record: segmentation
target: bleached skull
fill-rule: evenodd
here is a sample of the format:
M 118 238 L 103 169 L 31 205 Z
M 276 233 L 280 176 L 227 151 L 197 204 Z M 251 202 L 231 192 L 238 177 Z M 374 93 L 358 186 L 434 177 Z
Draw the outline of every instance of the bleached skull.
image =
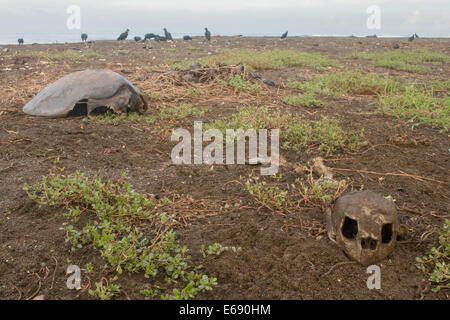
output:
M 363 265 L 369 265 L 377 262 L 383 259 L 393 251 L 396 241 L 398 230 L 398 221 L 396 207 L 392 202 L 377 194 L 371 191 L 360 191 L 346 194 L 340 197 L 336 202 L 333 209 L 328 211 L 327 221 L 328 237 L 343 249 L 346 254 Z

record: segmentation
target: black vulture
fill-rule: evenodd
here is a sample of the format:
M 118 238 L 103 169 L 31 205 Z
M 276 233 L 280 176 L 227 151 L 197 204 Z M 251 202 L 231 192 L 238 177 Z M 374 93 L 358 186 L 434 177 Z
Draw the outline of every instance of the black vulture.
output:
M 19 38 L 18 41 L 19 46 L 24 44 L 24 42 L 23 38 Z
M 211 37 L 211 34 L 209 30 L 207 29 L 209 28 L 205 28 L 205 36 L 208 41 L 210 41 Z
M 161 36 L 157 35 L 155 35 L 155 41 L 166 41 L 167 40 L 166 37 Z
M 419 35 L 418 37 L 417 33 L 414 34 L 415 38 L 419 38 Z
M 129 29 L 127 29 L 124 33 L 120 34 L 120 36 L 116 39 L 119 40 L 125 40 L 128 36 Z
M 173 40 L 171 35 L 170 32 L 168 32 L 166 28 L 163 28 L 166 40 Z
M 87 41 L 88 35 L 86 33 L 82 33 L 81 36 L 82 41 L 85 42 Z
M 136 42 L 141 41 L 142 38 L 138 36 L 135 36 L 134 39 Z
M 283 39 L 287 38 L 288 32 L 287 30 L 286 32 L 282 34 L 281 39 Z
M 156 37 L 157 36 L 153 33 L 146 33 L 144 37 L 144 41 L 148 39 L 149 40 Z
M 407 39 L 409 40 L 407 41 L 412 42 L 415 38 L 415 36 L 413 35 Z
M 188 35 L 186 35 L 182 38 L 185 40 L 192 40 L 192 38 Z

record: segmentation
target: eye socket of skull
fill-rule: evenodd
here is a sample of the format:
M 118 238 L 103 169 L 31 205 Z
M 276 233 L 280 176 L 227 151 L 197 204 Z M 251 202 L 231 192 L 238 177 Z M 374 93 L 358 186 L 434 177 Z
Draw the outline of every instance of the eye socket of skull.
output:
M 346 216 L 342 225 L 342 229 L 341 231 L 343 236 L 348 239 L 355 239 L 358 233 L 358 224 L 357 220 L 352 219 Z
M 382 243 L 390 243 L 393 237 L 393 227 L 392 223 L 387 223 L 389 224 L 384 224 L 382 228 Z

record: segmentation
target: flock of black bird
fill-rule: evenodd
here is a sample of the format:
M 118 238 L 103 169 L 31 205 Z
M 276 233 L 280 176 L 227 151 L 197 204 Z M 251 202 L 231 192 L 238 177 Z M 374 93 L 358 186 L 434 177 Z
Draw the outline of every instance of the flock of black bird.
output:
M 164 33 L 164 37 L 157 34 L 151 33 L 149 33 L 145 34 L 143 40 L 140 36 L 136 36 L 133 38 L 136 42 L 149 40 L 153 39 L 156 41 L 173 41 L 173 38 L 170 32 L 165 28 L 163 28 Z M 117 40 L 126 40 L 128 36 L 129 30 L 128 28 L 127 30 L 118 37 Z M 209 29 L 205 28 L 205 38 L 209 41 L 211 38 L 211 33 L 207 30 Z M 193 38 L 188 35 L 186 35 L 182 38 L 185 40 L 193 40 L 191 39 Z
M 153 33 L 149 33 L 145 34 L 143 39 L 139 36 L 135 36 L 134 39 L 136 42 L 149 40 L 153 39 L 156 41 L 172 41 L 173 39 L 171 33 L 165 28 L 163 28 L 164 36 L 161 36 Z M 118 41 L 127 39 L 129 34 L 130 29 L 126 29 L 126 31 L 120 34 L 117 39 Z M 211 41 L 211 32 L 206 27 L 204 35 L 207 41 Z M 420 38 L 416 33 L 407 39 L 410 43 L 417 38 Z M 82 42 L 86 42 L 89 34 L 83 33 L 81 35 Z M 24 39 L 19 37 L 18 42 L 19 46 L 24 44 Z M 183 36 L 183 40 L 192 40 L 192 37 L 188 35 Z M 288 31 L 287 31 L 281 35 L 281 39 L 285 39 L 288 35 Z
M 145 34 L 143 40 L 140 36 L 136 36 L 133 38 L 136 42 L 149 40 L 153 39 L 156 41 L 173 41 L 172 34 L 168 32 L 166 28 L 163 28 L 164 36 L 161 36 L 153 33 L 149 33 Z M 117 39 L 118 41 L 127 39 L 129 34 L 130 29 L 126 29 L 126 31 L 120 34 Z M 207 41 L 211 41 L 211 32 L 206 27 L 204 35 Z M 88 33 L 82 33 L 81 38 L 82 42 L 86 42 L 88 38 Z M 183 40 L 192 40 L 192 37 L 188 35 L 183 36 Z M 25 44 L 23 38 L 19 38 L 18 41 L 19 45 Z M 288 35 L 288 31 L 282 34 L 281 39 L 285 39 Z

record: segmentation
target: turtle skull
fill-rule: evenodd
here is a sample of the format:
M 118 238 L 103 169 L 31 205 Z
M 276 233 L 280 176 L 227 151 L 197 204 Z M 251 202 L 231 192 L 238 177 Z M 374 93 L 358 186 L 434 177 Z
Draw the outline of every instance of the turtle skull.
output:
M 363 191 L 349 193 L 339 198 L 336 202 L 333 210 L 328 212 L 327 223 L 328 235 L 346 254 L 363 265 L 369 265 L 377 262 L 383 259 L 393 251 L 397 237 L 398 227 L 398 219 L 395 205 L 390 201 L 370 191 Z

